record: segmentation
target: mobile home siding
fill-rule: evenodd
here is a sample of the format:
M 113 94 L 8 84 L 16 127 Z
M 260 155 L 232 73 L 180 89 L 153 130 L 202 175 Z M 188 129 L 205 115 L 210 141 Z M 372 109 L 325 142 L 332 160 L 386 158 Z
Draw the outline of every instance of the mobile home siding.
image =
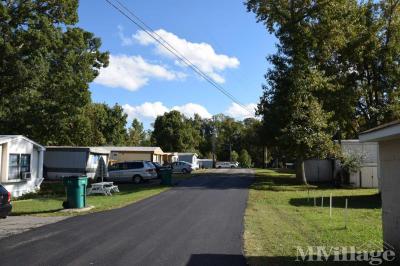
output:
M 115 151 L 111 151 L 111 156 L 110 158 L 115 161 L 120 162 L 128 161 L 141 160 L 153 161 L 153 153 L 149 152 L 127 152 Z M 157 160 L 154 161 L 158 162 Z
M 35 192 L 39 188 L 41 183 L 43 179 L 43 147 L 39 147 L 28 141 L 24 138 L 17 137 L 6 143 L 0 145 L 1 149 L 1 157 L 0 180 L 4 187 L 15 197 L 19 197 L 26 193 Z M 23 180 L 9 180 L 9 158 L 10 154 L 30 154 L 30 178 Z
M 380 180 L 381 184 L 382 200 L 383 230 L 384 240 L 394 246 L 398 250 L 400 250 L 400 195 L 399 191 L 400 187 L 400 139 L 395 139 L 397 140 L 383 141 L 379 143 L 380 168 L 382 179 Z
M 108 152 L 99 153 L 97 150 L 92 152 L 92 148 L 86 147 L 72 147 L 68 148 L 60 147 L 49 147 L 46 152 L 45 157 L 44 164 L 46 172 L 46 177 L 50 179 L 59 179 L 66 176 L 74 176 L 85 175 L 89 178 L 95 178 L 103 176 L 103 177 L 107 174 Z M 102 166 L 100 160 L 104 162 Z
M 84 151 L 68 151 L 46 150 L 45 156 L 44 165 L 47 172 L 47 178 L 52 179 L 58 179 L 64 176 L 69 176 L 85 174 L 86 172 L 86 166 L 88 159 L 88 152 Z

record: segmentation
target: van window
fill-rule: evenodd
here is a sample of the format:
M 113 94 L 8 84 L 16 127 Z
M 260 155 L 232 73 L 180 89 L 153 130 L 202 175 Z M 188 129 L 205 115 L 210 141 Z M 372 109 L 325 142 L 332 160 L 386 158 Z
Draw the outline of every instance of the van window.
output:
M 146 167 L 151 168 L 155 168 L 155 167 L 152 162 L 145 162 L 146 166 Z
M 136 169 L 143 168 L 144 166 L 143 162 L 128 162 L 127 165 L 127 169 Z
M 121 163 L 117 163 L 115 164 L 114 164 L 108 167 L 109 172 L 110 171 L 120 170 L 122 169 L 122 165 Z

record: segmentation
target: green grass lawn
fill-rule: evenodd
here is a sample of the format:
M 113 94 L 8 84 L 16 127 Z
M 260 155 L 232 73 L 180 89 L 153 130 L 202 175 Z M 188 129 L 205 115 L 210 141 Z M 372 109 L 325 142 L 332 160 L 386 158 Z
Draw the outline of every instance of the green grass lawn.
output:
M 380 199 L 377 195 L 377 189 L 344 189 L 327 186 L 307 186 L 298 185 L 292 173 L 276 170 L 256 170 L 256 178 L 249 192 L 248 206 L 246 210 L 245 219 L 244 247 L 246 256 L 250 265 L 299 265 L 299 262 L 294 262 L 297 254 L 296 246 L 325 246 L 330 247 L 353 246 L 357 247 L 372 241 L 380 244 L 382 240 L 381 217 L 381 208 Z M 347 228 L 345 228 L 344 208 L 346 197 L 349 203 Z M 333 198 L 332 219 L 329 214 L 329 196 L 332 192 Z M 321 199 L 324 195 L 324 208 L 321 207 Z M 314 207 L 314 197 L 317 198 L 317 207 Z
M 63 183 L 43 183 L 39 192 L 34 194 L 25 195 L 19 199 L 13 200 L 12 205 L 13 205 L 12 216 L 23 215 L 48 216 L 58 216 L 79 215 L 87 213 L 107 210 L 122 207 L 127 205 L 152 196 L 160 193 L 169 189 L 171 187 L 160 185 L 158 181 L 140 184 L 138 185 L 129 183 L 123 184 L 117 184 L 120 190 L 119 194 L 114 192 L 112 196 L 94 195 L 87 196 L 87 204 L 95 207 L 87 212 L 76 213 L 66 212 L 59 212 L 63 209 L 62 204 L 66 198 Z M 187 174 L 177 174 L 173 176 L 173 182 L 177 182 L 191 177 L 193 175 Z

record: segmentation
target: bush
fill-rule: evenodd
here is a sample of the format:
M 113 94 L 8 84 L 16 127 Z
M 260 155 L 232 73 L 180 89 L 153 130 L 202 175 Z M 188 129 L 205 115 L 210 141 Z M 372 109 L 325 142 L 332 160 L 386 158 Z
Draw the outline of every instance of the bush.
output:
M 248 150 L 243 149 L 240 153 L 239 160 L 240 166 L 246 168 L 250 168 L 252 165 L 251 157 L 250 156 L 247 151 Z
M 231 156 L 232 162 L 237 162 L 239 158 L 239 154 L 237 152 L 233 150 L 231 153 Z
M 350 154 L 350 155 L 343 156 L 342 160 L 341 161 L 342 169 L 348 173 L 349 174 L 358 172 L 361 168 L 362 156 L 358 156 L 354 154 Z

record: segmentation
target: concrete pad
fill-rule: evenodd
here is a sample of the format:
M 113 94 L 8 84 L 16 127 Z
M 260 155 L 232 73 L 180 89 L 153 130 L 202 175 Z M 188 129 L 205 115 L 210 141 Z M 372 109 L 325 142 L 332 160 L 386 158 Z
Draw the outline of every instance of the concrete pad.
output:
M 84 208 L 70 208 L 61 210 L 58 212 L 67 213 L 76 213 L 85 212 L 90 210 L 94 208 L 94 206 L 88 206 Z
M 68 216 L 54 217 L 47 217 L 25 216 L 9 216 L 5 219 L 0 219 L 0 239 L 16 234 L 18 234 L 29 230 L 38 227 L 48 224 L 57 222 L 68 218 Z

